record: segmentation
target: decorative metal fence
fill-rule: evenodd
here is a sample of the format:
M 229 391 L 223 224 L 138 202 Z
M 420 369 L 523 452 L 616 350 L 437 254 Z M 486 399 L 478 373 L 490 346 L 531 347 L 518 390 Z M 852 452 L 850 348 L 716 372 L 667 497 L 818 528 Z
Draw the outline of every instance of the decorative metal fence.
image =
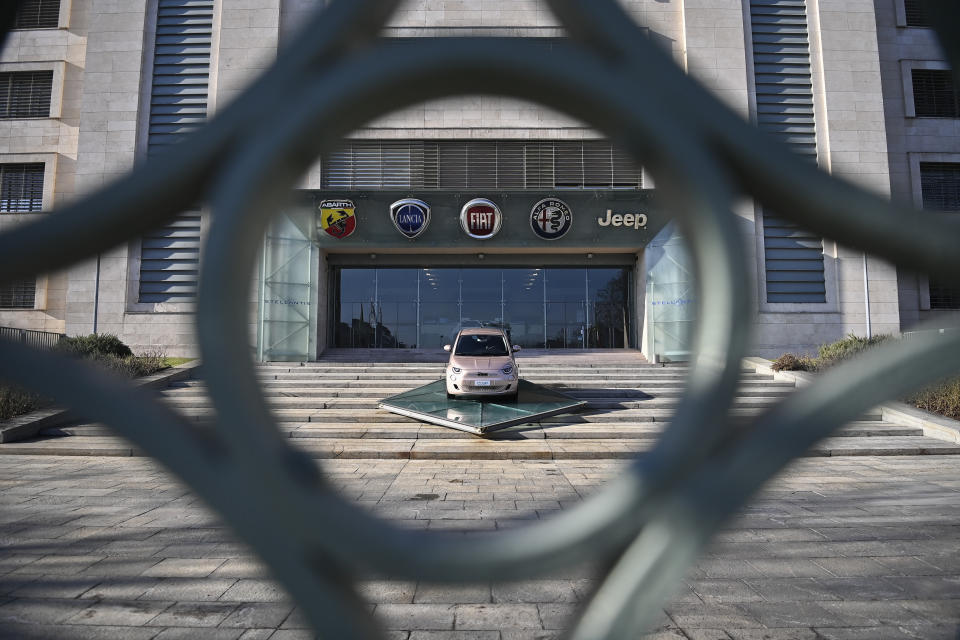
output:
M 7 327 L 0 327 L 0 340 L 5 340 L 25 345 L 32 348 L 43 349 L 50 349 L 58 345 L 65 336 L 65 334 Z
M 767 480 L 810 445 L 873 405 L 960 370 L 960 335 L 931 333 L 884 345 L 857 360 L 838 367 L 736 430 L 726 419 L 750 333 L 747 266 L 731 203 L 743 193 L 819 234 L 920 271 L 960 279 L 960 228 L 943 215 L 906 209 L 829 176 L 766 138 L 683 73 L 612 0 L 547 0 L 571 36 L 548 53 L 522 39 L 490 45 L 484 38 L 416 41 L 387 51 L 376 38 L 397 0 L 336 0 L 314 16 L 267 73 L 186 142 L 56 215 L 0 235 L 0 274 L 8 280 L 67 267 L 160 225 L 196 201 L 206 200 L 213 211 L 196 315 L 207 384 L 217 410 L 214 441 L 150 394 L 75 361 L 6 340 L 0 341 L 0 376 L 43 391 L 88 419 L 105 422 L 156 458 L 206 500 L 267 563 L 319 632 L 330 638 L 379 637 L 379 630 L 354 586 L 358 574 L 452 583 L 533 577 L 590 560 L 611 568 L 569 633 L 577 639 L 629 637 L 650 623 L 689 564 L 716 530 Z M 543 102 L 590 123 L 647 165 L 689 242 L 697 283 L 694 355 L 686 393 L 662 439 L 597 494 L 546 522 L 475 538 L 397 529 L 339 496 L 318 465 L 280 437 L 257 383 L 247 344 L 247 299 L 255 255 L 270 217 L 314 159 L 374 117 L 424 100 L 463 93 L 490 93 Z M 948 2 L 927 3 L 941 36 L 951 35 L 960 23 L 960 7 Z M 959 41 L 941 37 L 956 70 L 960 68 Z

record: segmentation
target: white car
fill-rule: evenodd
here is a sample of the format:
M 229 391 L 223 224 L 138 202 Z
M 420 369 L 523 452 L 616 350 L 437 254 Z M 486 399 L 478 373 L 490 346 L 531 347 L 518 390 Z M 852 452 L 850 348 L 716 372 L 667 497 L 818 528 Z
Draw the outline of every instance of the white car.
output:
M 460 330 L 453 345 L 445 345 L 444 350 L 451 353 L 446 370 L 446 388 L 448 397 L 516 396 L 518 391 L 519 373 L 514 354 L 522 347 L 515 345 L 511 346 L 504 331 L 493 328 L 469 328 Z

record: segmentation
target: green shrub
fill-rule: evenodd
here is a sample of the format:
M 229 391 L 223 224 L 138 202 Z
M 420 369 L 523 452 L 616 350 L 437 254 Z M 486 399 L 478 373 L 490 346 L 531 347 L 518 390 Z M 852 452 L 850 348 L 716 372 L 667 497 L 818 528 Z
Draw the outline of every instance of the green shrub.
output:
M 819 355 L 815 362 L 817 369 L 823 369 L 853 357 L 871 346 L 882 343 L 893 337 L 887 334 L 875 336 L 869 339 L 851 334 L 845 338 L 819 347 Z
M 61 352 L 85 359 L 125 377 L 133 378 L 151 375 L 170 366 L 162 351 L 158 350 L 139 356 L 133 355 L 131 349 L 115 336 L 108 334 L 87 335 L 64 338 L 56 348 Z M 28 413 L 50 403 L 50 401 L 36 394 L 11 386 L 0 385 L 0 420 Z
M 773 371 L 812 371 L 816 370 L 814 359 L 807 356 L 798 356 L 791 353 L 788 353 L 781 356 L 774 361 L 772 367 Z
M 776 371 L 820 371 L 857 355 L 872 346 L 892 339 L 891 335 L 880 335 L 867 339 L 852 334 L 836 342 L 820 346 L 818 358 L 799 356 L 789 353 L 782 355 L 772 363 L 772 368 Z M 924 389 L 905 398 L 904 401 L 921 409 L 960 421 L 960 378 L 954 378 Z
M 906 398 L 907 402 L 921 409 L 942 415 L 960 421 L 960 378 L 955 378 L 942 383 L 922 390 Z
M 116 336 L 111 334 L 92 334 L 85 336 L 64 337 L 56 348 L 84 357 L 95 357 L 110 356 L 118 358 L 129 357 L 133 355 L 131 349 Z
M 25 390 L 15 386 L 0 384 L 0 420 L 4 420 L 9 418 L 27 413 L 36 409 L 45 404 L 47 401 L 37 394 Z
M 169 367 L 162 352 L 157 351 L 139 356 L 131 356 L 120 358 L 110 356 L 93 358 L 97 363 L 122 375 L 133 378 L 151 375 Z

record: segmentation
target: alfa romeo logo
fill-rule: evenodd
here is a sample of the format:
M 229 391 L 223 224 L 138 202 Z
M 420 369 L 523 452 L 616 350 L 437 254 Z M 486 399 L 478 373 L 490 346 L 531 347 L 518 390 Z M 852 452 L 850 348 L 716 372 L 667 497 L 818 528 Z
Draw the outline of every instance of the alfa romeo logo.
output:
M 500 229 L 503 217 L 499 208 L 492 201 L 482 198 L 476 198 L 466 203 L 462 208 L 460 218 L 461 227 L 467 235 L 475 239 L 484 240 L 494 237 Z
M 395 227 L 407 238 L 415 238 L 425 231 L 430 221 L 430 207 L 425 202 L 414 199 L 404 199 L 393 203 L 390 208 L 390 216 Z
M 572 226 L 572 211 L 564 202 L 550 197 L 537 202 L 531 210 L 530 219 L 531 228 L 538 237 L 547 240 L 555 240 L 566 234 Z
M 320 226 L 326 233 L 338 239 L 346 238 L 354 232 L 356 228 L 355 205 L 351 200 L 324 200 L 319 204 L 320 218 Z

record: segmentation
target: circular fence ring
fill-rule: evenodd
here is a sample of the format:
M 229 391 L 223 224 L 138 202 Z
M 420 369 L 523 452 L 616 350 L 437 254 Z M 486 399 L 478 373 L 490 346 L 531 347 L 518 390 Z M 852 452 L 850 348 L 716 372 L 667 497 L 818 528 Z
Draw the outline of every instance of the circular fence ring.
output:
M 238 375 L 254 378 L 247 353 L 237 350 L 235 339 L 246 334 L 239 311 L 246 304 L 240 293 L 247 290 L 247 284 L 231 285 L 229 279 L 251 273 L 255 244 L 267 221 L 266 209 L 312 161 L 313 155 L 377 113 L 354 105 L 330 105 L 320 88 L 335 83 L 359 101 L 376 104 L 379 111 L 397 108 L 424 99 L 466 91 L 468 80 L 474 90 L 495 91 L 534 100 L 561 78 L 557 71 L 545 72 L 543 62 L 517 42 L 521 56 L 509 51 L 491 61 L 489 55 L 479 57 L 483 42 L 463 42 L 457 51 L 446 49 L 441 59 L 429 45 L 410 44 L 401 55 L 393 55 L 387 61 L 377 52 L 327 73 L 292 102 L 290 111 L 258 139 L 255 151 L 236 159 L 214 195 L 215 213 L 200 299 L 200 320 L 205 359 L 231 375 L 210 383 L 221 416 L 229 425 L 256 415 L 263 421 L 269 415 L 260 399 L 240 394 L 245 402 L 237 404 L 236 383 Z M 571 109 L 575 114 L 598 123 L 600 128 L 621 138 L 643 132 L 661 145 L 649 145 L 645 136 L 631 142 L 635 152 L 659 156 L 681 174 L 687 162 L 699 160 L 697 140 L 687 140 L 679 123 L 670 123 L 668 112 L 657 106 L 654 97 L 602 88 L 617 78 L 615 71 L 570 52 L 562 76 L 572 85 L 563 90 L 570 101 L 588 91 L 597 99 L 590 109 Z M 418 562 L 422 541 L 417 535 L 398 536 L 396 544 L 362 549 L 368 563 L 380 567 L 385 562 L 391 572 L 445 580 L 463 580 L 494 572 L 542 570 L 559 561 L 566 565 L 578 558 L 567 540 L 558 548 L 572 552 L 566 556 L 540 539 L 535 549 L 532 536 L 512 532 L 496 536 L 506 551 L 494 560 L 477 552 L 477 545 L 441 545 L 429 542 L 429 554 L 449 562 L 443 570 Z M 686 215 L 719 229 L 727 215 L 728 190 L 705 163 L 694 163 L 701 181 L 678 182 L 678 194 L 696 193 L 698 184 L 711 184 L 712 191 L 693 200 Z M 646 492 L 637 489 L 635 476 L 613 490 L 621 495 L 606 515 L 615 522 L 634 518 Z M 639 523 L 605 529 L 605 519 L 578 533 L 610 541 L 598 547 L 611 553 L 634 535 Z M 701 261 L 717 278 L 737 271 L 714 263 L 709 254 Z M 642 100 L 659 117 L 651 127 L 638 114 Z M 343 530 L 340 545 L 363 539 L 362 532 Z M 687 141 L 681 158 L 675 151 L 678 139 Z M 338 516 L 350 518 L 348 506 L 338 507 Z M 717 406 L 704 408 L 703 414 L 717 415 Z M 669 192 L 671 180 L 665 172 L 661 180 Z M 570 82 L 571 69 L 579 69 L 578 81 Z M 349 555 L 359 561 L 362 543 Z M 501 85 L 505 77 L 513 83 L 507 91 Z M 730 275 L 723 291 L 734 288 Z M 745 330 L 731 319 L 726 326 Z M 696 429 L 711 427 L 697 422 Z M 730 359 L 738 365 L 739 353 Z

